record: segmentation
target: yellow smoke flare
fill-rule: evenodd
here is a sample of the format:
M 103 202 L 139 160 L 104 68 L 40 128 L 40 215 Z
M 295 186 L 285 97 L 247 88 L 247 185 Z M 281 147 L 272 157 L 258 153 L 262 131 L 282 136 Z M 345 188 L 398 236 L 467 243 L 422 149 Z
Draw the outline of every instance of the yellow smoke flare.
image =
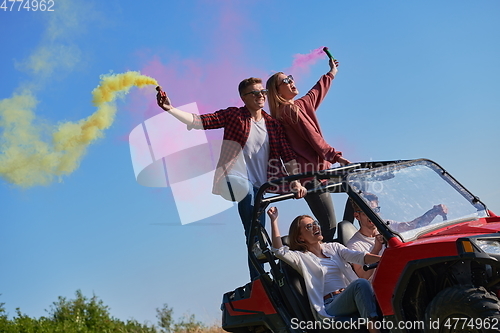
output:
M 9 182 L 24 187 L 49 184 L 57 177 L 70 174 L 78 168 L 79 164 L 89 145 L 97 139 L 103 137 L 103 131 L 111 126 L 115 118 L 116 110 L 115 99 L 120 96 L 124 96 L 132 87 L 143 87 L 147 85 L 158 85 L 157 81 L 150 77 L 142 75 L 138 72 L 131 71 L 122 74 L 102 75 L 100 85 L 93 90 L 93 104 L 97 107 L 97 111 L 88 117 L 77 122 L 62 122 L 52 134 L 52 143 L 43 142 L 43 134 L 48 131 L 46 126 L 32 124 L 36 117 L 33 111 L 36 105 L 36 100 L 29 91 L 0 101 L 0 176 Z

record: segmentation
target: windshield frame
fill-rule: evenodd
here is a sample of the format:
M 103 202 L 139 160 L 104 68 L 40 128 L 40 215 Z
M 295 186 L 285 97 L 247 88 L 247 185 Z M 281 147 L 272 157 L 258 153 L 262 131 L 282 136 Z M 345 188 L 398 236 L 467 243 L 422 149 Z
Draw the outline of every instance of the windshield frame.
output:
M 349 196 L 377 227 L 380 233 L 388 240 L 395 237 L 401 241 L 406 242 L 414 240 L 425 234 L 444 227 L 476 219 L 479 218 L 472 216 L 469 218 L 453 219 L 434 224 L 430 224 L 424 227 L 410 236 L 404 232 L 399 232 L 390 228 L 389 225 L 391 221 L 385 220 L 371 208 L 370 204 L 363 196 L 363 191 L 353 185 L 356 181 L 364 177 L 369 178 L 370 176 L 379 177 L 394 177 L 393 172 L 400 171 L 406 168 L 422 165 L 430 168 L 447 183 L 467 201 L 479 211 L 485 211 L 480 217 L 485 217 L 489 216 L 489 212 L 485 204 L 481 201 L 461 184 L 443 168 L 433 161 L 426 159 L 417 159 L 408 161 L 391 163 L 378 167 L 352 170 L 345 178 L 343 184 L 344 190 Z

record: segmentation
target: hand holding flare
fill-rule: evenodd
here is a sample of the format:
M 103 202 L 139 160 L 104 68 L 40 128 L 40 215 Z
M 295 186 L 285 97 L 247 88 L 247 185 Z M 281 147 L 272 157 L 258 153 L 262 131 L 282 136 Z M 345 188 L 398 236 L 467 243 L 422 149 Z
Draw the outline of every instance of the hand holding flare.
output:
M 168 112 L 169 111 L 173 108 L 171 104 L 170 100 L 167 95 L 166 92 L 163 91 L 161 86 L 157 86 L 156 89 L 158 92 L 156 96 L 158 105 L 164 110 Z
M 324 47 L 323 50 L 331 60 L 335 61 L 336 60 L 330 52 L 328 48 L 329 47 Z

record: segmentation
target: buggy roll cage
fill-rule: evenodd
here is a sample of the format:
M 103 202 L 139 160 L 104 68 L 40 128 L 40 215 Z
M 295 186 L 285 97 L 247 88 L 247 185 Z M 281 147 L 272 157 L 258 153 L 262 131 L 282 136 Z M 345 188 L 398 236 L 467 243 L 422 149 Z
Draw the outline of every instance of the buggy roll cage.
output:
M 264 194 L 271 187 L 297 180 L 314 177 L 320 180 L 329 180 L 333 182 L 310 189 L 307 193 L 321 192 L 326 191 L 336 193 L 344 192 L 356 203 L 377 227 L 382 235 L 391 246 L 396 246 L 402 243 L 402 240 L 398 234 L 390 230 L 385 222 L 372 210 L 361 196 L 361 192 L 352 188 L 348 183 L 346 179 L 349 173 L 358 171 L 369 170 L 394 164 L 398 164 L 417 161 L 428 161 L 434 164 L 439 170 L 449 184 L 465 196 L 468 195 L 473 204 L 481 204 L 485 206 L 479 199 L 464 187 L 442 167 L 433 161 L 425 159 L 417 159 L 413 160 L 376 161 L 355 163 L 335 168 L 313 172 L 309 172 L 285 177 L 270 181 L 262 185 L 259 189 L 255 197 L 254 207 L 248 245 L 248 253 L 250 260 L 257 270 L 260 275 L 266 274 L 261 264 L 267 262 L 271 265 L 271 271 L 277 279 L 276 274 L 280 275 L 274 256 L 271 252 L 270 247 L 266 245 L 272 243 L 264 227 L 258 222 L 261 215 L 265 217 L 264 213 L 267 207 L 272 203 L 294 198 L 295 193 L 278 194 L 264 198 Z M 266 259 L 258 259 L 252 250 L 255 242 Z

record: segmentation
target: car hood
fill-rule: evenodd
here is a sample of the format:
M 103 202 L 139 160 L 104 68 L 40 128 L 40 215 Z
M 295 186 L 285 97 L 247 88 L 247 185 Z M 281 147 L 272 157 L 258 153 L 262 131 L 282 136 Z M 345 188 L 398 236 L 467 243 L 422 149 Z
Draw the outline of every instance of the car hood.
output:
M 493 217 L 480 218 L 480 219 L 468 221 L 444 227 L 421 236 L 419 239 L 431 237 L 451 235 L 464 234 L 490 234 L 500 232 L 500 216 L 491 216 Z

